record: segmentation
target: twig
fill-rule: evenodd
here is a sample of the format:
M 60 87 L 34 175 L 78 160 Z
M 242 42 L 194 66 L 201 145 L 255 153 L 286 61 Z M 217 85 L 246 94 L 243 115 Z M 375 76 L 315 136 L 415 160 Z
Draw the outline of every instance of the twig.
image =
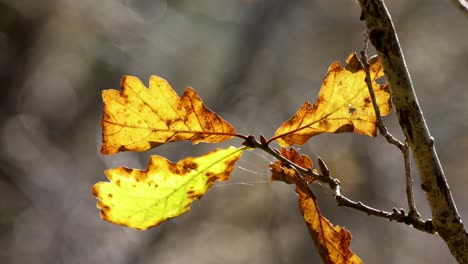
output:
M 365 34 L 365 37 L 362 52 L 361 50 L 360 57 L 361 63 L 364 69 L 366 74 L 365 81 L 367 85 L 377 120 L 377 125 L 382 136 L 386 138 L 387 142 L 394 145 L 399 148 L 402 153 L 404 158 L 406 182 L 406 189 L 407 199 L 409 211 L 409 215 L 413 216 L 416 218 L 420 218 L 420 215 L 416 208 L 413 192 L 413 183 L 411 169 L 409 152 L 410 150 L 406 140 L 404 144 L 399 141 L 389 132 L 387 128 L 384 124 L 380 112 L 372 85 L 370 74 L 367 52 L 368 46 L 368 34 Z
M 370 73 L 367 53 L 367 38 L 366 36 L 364 47 L 360 53 L 360 57 L 361 63 L 366 74 L 365 79 L 370 95 L 373 106 L 376 116 L 377 122 L 377 126 L 381 134 L 389 143 L 394 145 L 399 148 L 404 153 L 404 144 L 398 140 L 389 132 L 387 128 L 384 124 L 377 101 L 370 76 Z
M 249 135 L 246 140 L 241 144 L 250 148 L 255 148 L 260 149 L 268 153 L 283 163 L 286 164 L 301 174 L 310 176 L 315 179 L 328 184 L 332 186 L 339 184 L 339 182 L 337 179 L 326 178 L 316 173 L 310 168 L 304 168 L 296 164 L 280 154 L 280 152 L 276 150 L 269 147 L 268 143 L 264 137 L 260 135 L 260 143 L 253 135 Z M 338 181 L 338 183 L 334 182 Z
M 412 226 L 416 229 L 430 234 L 434 234 L 435 230 L 432 224 L 431 220 L 424 221 L 417 217 L 412 216 L 409 212 L 407 215 L 404 209 L 399 209 L 393 208 L 392 212 L 388 212 L 381 210 L 376 209 L 364 204 L 361 202 L 355 202 L 341 195 L 335 197 L 335 198 L 339 206 L 343 206 L 352 208 L 370 215 L 376 216 L 388 219 L 390 221 L 394 221 L 407 224 Z
M 341 188 L 339 180 L 332 177 L 330 171 L 324 161 L 319 156 L 318 163 L 321 173 L 316 173 L 310 168 L 304 168 L 296 164 L 280 154 L 280 152 L 271 148 L 266 140 L 263 136 L 260 136 L 260 143 L 254 136 L 249 135 L 242 145 L 251 148 L 258 148 L 270 154 L 284 164 L 291 168 L 303 179 L 303 175 L 307 175 L 312 177 L 316 180 L 328 184 L 330 188 L 334 192 L 334 196 L 339 206 L 346 206 L 367 213 L 367 214 L 385 218 L 389 220 L 407 224 L 412 226 L 418 230 L 433 234 L 435 230 L 430 220 L 422 221 L 418 214 L 406 214 L 403 209 L 393 209 L 392 213 L 376 209 L 359 202 L 355 202 L 346 197 L 341 194 Z
M 332 179 L 335 184 L 329 186 L 333 191 L 334 189 L 335 196 L 341 196 L 341 186 L 339 180 L 336 180 L 331 177 L 330 171 L 324 161 L 319 157 L 318 158 L 318 162 L 322 177 L 329 180 L 327 181 L 331 183 Z
M 346 197 L 341 194 L 341 189 L 339 184 L 334 187 L 330 186 L 334 191 L 334 195 L 339 207 L 340 206 L 344 206 L 352 208 L 367 213 L 368 215 L 372 215 L 385 218 L 391 221 L 395 221 L 411 225 L 415 228 L 421 231 L 433 234 L 435 231 L 430 220 L 425 221 L 421 220 L 419 214 L 410 212 L 407 215 L 403 209 L 398 209 L 400 210 L 394 208 L 392 213 L 381 210 L 376 209 L 364 204 L 361 202 L 355 202 Z M 330 172 L 330 171 L 322 159 L 319 156 L 318 162 L 321 173 L 324 178 L 332 178 Z
M 413 215 L 416 217 L 420 217 L 420 215 L 417 210 L 414 198 L 413 191 L 413 182 L 411 168 L 410 158 L 409 153 L 410 155 L 410 149 L 407 143 L 408 142 L 405 142 L 403 154 L 404 158 L 405 169 L 406 181 L 406 190 L 408 205 L 409 211 L 408 215 Z

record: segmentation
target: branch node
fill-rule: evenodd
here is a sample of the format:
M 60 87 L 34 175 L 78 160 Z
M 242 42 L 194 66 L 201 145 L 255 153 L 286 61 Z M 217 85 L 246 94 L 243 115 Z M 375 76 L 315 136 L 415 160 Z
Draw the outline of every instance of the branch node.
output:
M 330 172 L 327 165 L 325 163 L 320 157 L 318 157 L 318 161 L 319 167 L 323 175 L 328 176 Z
M 260 135 L 260 143 L 261 143 L 263 147 L 267 147 L 269 143 L 267 142 L 266 138 L 262 135 Z
M 241 145 L 245 146 L 249 148 L 256 148 L 256 144 L 257 142 L 254 136 L 252 135 L 248 135 L 246 139 L 243 141 Z

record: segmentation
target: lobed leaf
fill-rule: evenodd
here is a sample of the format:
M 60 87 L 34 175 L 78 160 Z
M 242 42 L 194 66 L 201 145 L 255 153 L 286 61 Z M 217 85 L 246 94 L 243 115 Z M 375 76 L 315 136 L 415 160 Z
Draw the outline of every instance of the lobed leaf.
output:
M 272 181 L 282 181 L 288 184 L 296 183 L 296 191 L 299 196 L 299 207 L 309 231 L 311 237 L 315 244 L 324 263 L 329 264 L 333 263 L 348 264 L 352 264 L 362 263 L 358 256 L 353 253 L 349 248 L 351 239 L 351 235 L 348 231 L 341 227 L 335 226 L 321 214 L 317 203 L 316 198 L 310 189 L 307 184 L 311 183 L 315 180 L 311 177 L 306 175 L 299 175 L 297 171 L 290 168 L 288 164 L 277 161 L 270 165 L 271 177 Z M 306 155 L 301 155 L 293 148 L 288 149 L 280 148 L 280 154 L 292 162 L 306 169 L 313 169 L 312 160 Z
M 230 139 L 235 135 L 235 130 L 232 125 L 206 107 L 194 89 L 187 87 L 183 95 L 180 99 L 166 80 L 156 76 L 150 76 L 148 89 L 138 78 L 131 76 L 124 76 L 121 83 L 121 91 L 113 90 L 104 90 L 102 94 L 104 105 L 104 113 L 101 121 L 103 137 L 102 154 L 113 154 L 123 151 L 144 151 L 158 146 L 164 143 L 185 140 L 190 140 L 195 144 L 201 142 L 217 143 Z
M 334 226 L 329 220 L 322 216 L 317 203 L 316 198 L 305 182 L 301 180 L 296 180 L 296 191 L 299 196 L 299 207 L 309 230 L 309 233 L 315 244 L 324 264 L 355 264 L 362 263 L 362 260 L 349 249 L 349 247 L 351 240 L 351 234 L 345 229 L 339 226 Z
M 164 221 L 178 216 L 188 211 L 191 203 L 201 198 L 216 180 L 223 181 L 228 179 L 236 161 L 241 157 L 244 148 L 230 147 L 226 149 L 218 149 L 200 157 L 188 157 L 176 163 L 172 163 L 163 157 L 159 156 L 152 156 L 146 170 L 131 169 L 120 167 L 106 170 L 105 173 L 110 182 L 99 182 L 93 186 L 92 193 L 98 200 L 97 207 L 101 209 L 101 217 L 110 222 L 142 230 L 158 225 Z
M 302 145 L 311 137 L 323 133 L 333 133 L 352 132 L 372 136 L 376 136 L 376 124 L 377 120 L 373 106 L 365 79 L 366 74 L 354 52 L 347 58 L 347 66 L 342 68 L 339 62 L 335 62 L 329 67 L 327 76 L 323 80 L 322 87 L 319 93 L 317 100 L 313 106 L 309 102 L 305 102 L 292 118 L 282 124 L 277 130 L 273 138 L 282 146 L 289 146 L 295 144 Z M 391 101 L 389 89 L 387 84 L 381 85 L 377 84 L 374 80 L 384 76 L 383 69 L 380 59 L 370 61 L 370 75 L 377 102 L 382 116 L 387 115 L 391 110 Z
M 288 166 L 289 165 L 282 162 L 278 160 L 273 163 L 269 165 L 272 174 L 271 181 L 282 181 L 288 184 L 294 184 L 298 176 L 296 171 Z M 301 154 L 293 148 L 288 149 L 284 148 L 280 148 L 280 154 L 284 157 L 289 160 L 293 163 L 300 166 L 305 169 L 312 169 L 315 171 L 311 158 L 307 155 Z M 300 175 L 307 183 L 312 183 L 316 180 L 312 176 L 306 175 Z

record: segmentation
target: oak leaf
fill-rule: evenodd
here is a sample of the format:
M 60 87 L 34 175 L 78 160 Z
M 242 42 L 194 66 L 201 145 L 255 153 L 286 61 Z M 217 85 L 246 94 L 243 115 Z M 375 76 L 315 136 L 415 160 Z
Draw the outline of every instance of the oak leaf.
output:
M 351 240 L 351 235 L 345 228 L 338 226 L 334 226 L 329 220 L 322 216 L 317 203 L 316 198 L 304 180 L 296 180 L 296 191 L 299 196 L 299 207 L 308 228 L 310 236 L 313 239 L 324 264 L 355 264 L 362 263 L 362 260 L 349 249 L 349 247 Z
M 335 226 L 321 214 L 317 203 L 316 198 L 308 186 L 308 184 L 314 181 L 313 177 L 306 175 L 299 175 L 299 172 L 293 169 L 286 163 L 278 161 L 270 165 L 271 177 L 272 181 L 282 181 L 288 184 L 296 183 L 296 191 L 299 196 L 299 207 L 309 231 L 311 237 L 315 244 L 324 263 L 328 264 L 333 263 L 348 264 L 352 264 L 362 263 L 358 256 L 353 253 L 349 248 L 351 239 L 351 235 L 348 231 L 341 227 Z M 307 155 L 301 154 L 293 148 L 288 149 L 280 148 L 280 154 L 292 162 L 306 169 L 311 169 L 317 172 L 313 167 L 312 161 Z
M 281 146 L 289 146 L 294 144 L 301 145 L 305 143 L 310 137 L 323 133 L 333 133 L 352 132 L 372 136 L 376 136 L 376 116 L 365 79 L 366 75 L 357 56 L 354 52 L 346 60 L 347 66 L 343 69 L 339 62 L 335 62 L 329 67 L 327 76 L 323 80 L 322 87 L 319 93 L 317 100 L 313 106 L 309 102 L 305 102 L 292 118 L 282 124 L 277 130 L 272 140 L 276 139 Z M 391 110 L 391 101 L 389 89 L 387 84 L 381 85 L 374 81 L 384 75 L 383 68 L 380 59 L 370 60 L 370 75 L 377 102 L 382 116 L 387 115 Z
M 288 184 L 295 183 L 298 172 L 288 166 L 289 165 L 278 160 L 275 161 L 275 162 L 269 165 L 272 174 L 271 181 L 282 181 Z M 288 149 L 284 148 L 280 148 L 280 154 L 287 159 L 293 163 L 305 169 L 311 169 L 315 171 L 312 160 L 308 155 L 300 154 L 293 148 Z M 312 176 L 306 175 L 300 175 L 307 183 L 312 183 L 316 180 Z
M 111 89 L 102 91 L 104 106 L 104 113 L 101 121 L 103 138 L 103 144 L 101 150 L 101 154 L 114 154 L 120 151 L 144 151 L 158 146 L 164 143 L 185 140 L 190 140 L 195 144 L 201 142 L 217 143 L 230 139 L 235 135 L 235 130 L 232 125 L 204 106 L 202 101 L 194 89 L 187 87 L 181 99 L 175 92 L 166 80 L 156 76 L 150 76 L 148 89 L 138 78 L 131 76 L 124 76 L 121 83 L 121 92 Z
M 142 230 L 158 225 L 164 221 L 178 216 L 188 211 L 191 203 L 195 200 L 200 199 L 216 180 L 223 181 L 228 179 L 234 167 L 235 163 L 241 156 L 244 148 L 230 147 L 226 149 L 218 149 L 200 157 L 188 157 L 175 164 L 160 156 L 152 156 L 146 170 L 131 169 L 120 167 L 106 170 L 105 173 L 110 182 L 99 182 L 93 186 L 92 193 L 98 200 L 97 207 L 101 209 L 101 217 L 110 222 Z

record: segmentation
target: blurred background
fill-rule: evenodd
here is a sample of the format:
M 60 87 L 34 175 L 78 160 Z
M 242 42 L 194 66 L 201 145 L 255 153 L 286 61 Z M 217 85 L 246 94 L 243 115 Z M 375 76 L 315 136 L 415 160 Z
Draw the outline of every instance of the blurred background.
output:
M 239 133 L 269 136 L 307 100 L 314 102 L 329 65 L 336 60 L 343 62 L 350 53 L 361 49 L 364 29 L 356 1 L 207 0 L 193 1 L 118 0 L 84 1 L 62 0 L 0 0 L 0 263 L 321 263 L 299 211 L 294 187 L 277 182 L 269 182 L 267 165 L 274 160 L 260 151 L 245 153 L 228 182 L 218 183 L 199 201 L 193 204 L 191 212 L 147 231 L 136 231 L 101 220 L 90 190 L 94 183 L 105 180 L 104 169 L 120 166 L 145 169 L 149 155 L 160 154 L 174 161 L 190 155 L 201 155 L 216 147 L 240 144 L 239 140 L 217 145 L 174 143 L 141 154 L 131 153 L 103 156 L 98 153 L 101 141 L 100 120 L 102 109 L 101 90 L 112 88 L 119 89 L 121 76 L 126 74 L 138 76 L 146 83 L 151 74 L 163 76 L 180 95 L 186 86 L 194 87 L 207 105 L 234 125 Z M 417 92 L 460 214 L 466 222 L 468 218 L 468 103 L 468 18 L 449 1 L 417 1 L 389 0 L 387 4 L 397 30 Z M 400 152 L 380 138 L 342 134 L 317 136 L 299 149 L 315 159 L 319 155 L 326 161 L 334 176 L 341 179 L 344 195 L 385 210 L 406 206 L 403 163 Z M 439 237 L 422 233 L 407 226 L 336 206 L 330 191 L 319 185 L 312 185 L 323 214 L 334 223 L 346 227 L 353 235 L 351 249 L 367 263 L 456 263 Z M 416 201 L 423 218 L 430 218 L 430 212 L 415 174 Z M 399 139 L 403 139 L 394 115 L 384 119 L 391 132 Z

